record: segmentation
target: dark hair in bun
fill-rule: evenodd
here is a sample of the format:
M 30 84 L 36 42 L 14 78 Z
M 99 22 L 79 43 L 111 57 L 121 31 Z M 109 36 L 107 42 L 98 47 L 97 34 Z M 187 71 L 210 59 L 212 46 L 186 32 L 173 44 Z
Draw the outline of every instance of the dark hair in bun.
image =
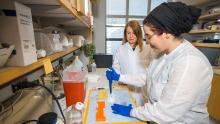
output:
M 163 3 L 161 4 L 157 7 L 144 19 L 143 24 L 149 25 L 152 27 L 157 28 L 162 31 L 160 32 L 165 32 L 170 33 L 176 36 L 180 36 L 183 33 L 188 33 L 192 28 L 193 24 L 194 24 L 197 22 L 198 18 L 201 14 L 201 9 L 191 6 L 189 6 L 183 3 L 179 2 L 169 2 L 167 3 Z

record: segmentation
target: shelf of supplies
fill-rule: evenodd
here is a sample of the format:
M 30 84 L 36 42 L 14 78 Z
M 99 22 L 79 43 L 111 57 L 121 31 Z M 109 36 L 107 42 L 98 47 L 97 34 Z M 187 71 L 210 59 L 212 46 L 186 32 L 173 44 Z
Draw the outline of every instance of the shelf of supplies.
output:
M 59 1 L 62 6 L 63 4 L 63 8 L 64 7 L 75 17 L 81 22 L 89 28 L 91 27 L 91 25 L 85 21 L 82 17 L 83 16 L 80 16 L 76 10 L 72 7 L 69 1 L 65 0 L 57 0 Z
M 220 12 L 218 12 L 216 13 L 206 14 L 199 17 L 199 20 L 216 20 L 220 18 Z
M 73 8 L 70 3 L 69 0 L 28 0 L 17 0 L 20 2 L 26 5 L 31 8 L 33 18 L 34 17 L 40 18 L 41 24 L 45 26 L 49 26 L 53 25 L 54 26 L 61 25 L 67 27 L 86 27 L 90 29 L 91 25 L 87 16 L 81 16 L 77 13 L 76 9 Z
M 25 75 L 41 67 L 43 67 L 43 61 L 49 58 L 51 61 L 52 62 L 64 56 L 77 50 L 81 48 L 82 47 L 71 47 L 73 48 L 68 48 L 67 50 L 60 52 L 55 53 L 46 57 L 39 59 L 38 61 L 27 66 L 21 67 L 7 67 L 0 70 L 0 86 L 1 86 L 17 78 Z
M 197 7 L 202 8 L 207 7 L 211 7 L 219 5 L 220 1 L 218 0 L 175 0 L 178 1 L 182 1 L 182 2 L 187 4 L 188 5 L 196 6 Z
M 200 30 L 192 30 L 188 33 L 191 34 L 196 34 L 209 33 L 220 33 L 220 30 L 206 30 L 202 29 Z
M 205 47 L 216 48 L 220 48 L 220 44 L 212 43 L 205 43 L 193 42 L 192 44 L 197 47 Z

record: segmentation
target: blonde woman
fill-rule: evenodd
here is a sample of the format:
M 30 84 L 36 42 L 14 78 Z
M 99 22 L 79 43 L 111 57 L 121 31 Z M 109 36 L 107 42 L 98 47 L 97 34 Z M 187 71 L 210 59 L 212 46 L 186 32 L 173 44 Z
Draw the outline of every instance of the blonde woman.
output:
M 133 74 L 146 73 L 145 71 L 147 66 L 148 66 L 153 57 L 153 51 L 149 45 L 147 45 L 143 40 L 141 27 L 138 22 L 139 21 L 133 20 L 127 23 L 124 29 L 124 36 L 122 45 L 119 48 L 116 52 L 114 56 L 113 67 L 119 74 Z M 136 99 L 136 100 L 139 105 L 142 103 L 141 88 L 136 88 L 133 86 L 129 86 L 130 90 L 133 91 L 133 95 Z

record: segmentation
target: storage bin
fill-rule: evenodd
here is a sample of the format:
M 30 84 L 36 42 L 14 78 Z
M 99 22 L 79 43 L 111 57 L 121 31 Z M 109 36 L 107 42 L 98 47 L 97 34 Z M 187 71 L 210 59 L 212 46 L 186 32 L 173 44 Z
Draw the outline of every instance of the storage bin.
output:
M 66 98 L 66 103 L 67 107 L 71 106 L 72 105 L 77 103 L 78 102 L 82 102 L 83 104 L 85 96 L 86 92 L 86 84 L 85 86 L 86 78 L 86 72 L 74 71 L 76 72 L 72 71 L 64 71 L 63 74 L 63 81 L 64 91 Z

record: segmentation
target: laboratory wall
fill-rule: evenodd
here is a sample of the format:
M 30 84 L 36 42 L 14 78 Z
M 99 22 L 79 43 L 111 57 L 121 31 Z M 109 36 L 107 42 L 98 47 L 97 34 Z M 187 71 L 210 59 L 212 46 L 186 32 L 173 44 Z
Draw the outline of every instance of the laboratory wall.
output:
M 96 0 L 96 2 L 93 6 L 94 25 L 94 35 L 93 40 L 95 41 L 93 41 L 96 47 L 96 53 L 105 53 L 105 43 L 106 45 L 105 38 L 106 33 L 105 31 L 106 15 L 106 0 Z

